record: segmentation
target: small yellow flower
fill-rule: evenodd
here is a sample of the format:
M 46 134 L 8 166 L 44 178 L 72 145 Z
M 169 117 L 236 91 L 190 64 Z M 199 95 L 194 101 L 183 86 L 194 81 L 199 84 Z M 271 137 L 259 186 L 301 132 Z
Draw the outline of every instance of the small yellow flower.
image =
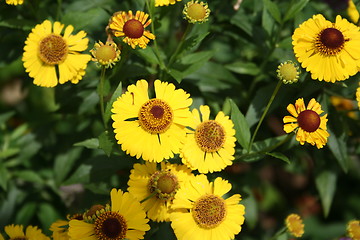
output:
M 300 216 L 296 214 L 292 214 L 288 215 L 285 221 L 287 229 L 289 232 L 291 234 L 296 237 L 301 237 L 304 233 L 304 225 Z
M 114 42 L 110 42 L 108 41 L 104 44 L 100 41 L 97 43 L 95 43 L 94 48 L 89 52 L 93 55 L 92 61 L 97 62 L 106 68 L 110 68 L 114 65 L 120 60 L 120 51 L 116 44 Z
M 6 4 L 11 5 L 22 5 L 24 2 L 24 0 L 6 0 Z
M 360 83 L 359 81 L 359 86 L 356 91 L 356 99 L 358 103 L 359 111 L 360 109 Z
M 347 230 L 349 235 L 352 239 L 353 240 L 360 240 L 360 221 L 358 220 L 353 220 L 348 223 Z
M 359 12 L 356 7 L 353 1 L 354 0 L 349 0 L 348 4 L 347 13 L 353 23 L 357 24 L 359 20 Z
M 178 1 L 182 1 L 180 0 L 155 0 L 155 7 L 163 6 L 167 6 L 171 4 L 172 5 L 176 3 Z
M 277 69 L 277 77 L 285 84 L 290 84 L 295 83 L 298 81 L 299 77 L 299 68 L 294 62 L 290 61 L 285 61 L 285 62 L 280 64 Z
M 194 23 L 203 23 L 207 21 L 210 14 L 210 9 L 208 8 L 208 4 L 204 2 L 200 2 L 197 0 L 192 0 L 186 4 L 183 10 L 184 18 L 189 21 L 187 22 Z
M 4 231 L 5 229 L 6 234 L 10 237 L 10 240 L 13 239 L 19 239 L 38 240 L 50 240 L 50 238 L 43 234 L 41 230 L 36 226 L 27 226 L 25 233 L 23 230 L 23 226 L 21 225 L 16 225 L 12 224 L 12 225 L 5 226 Z

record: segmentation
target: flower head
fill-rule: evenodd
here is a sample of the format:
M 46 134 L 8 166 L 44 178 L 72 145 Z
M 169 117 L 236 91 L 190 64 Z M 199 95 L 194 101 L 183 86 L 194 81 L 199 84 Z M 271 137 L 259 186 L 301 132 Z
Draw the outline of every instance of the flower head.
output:
M 186 181 L 189 181 L 193 175 L 190 169 L 183 165 L 166 163 L 162 162 L 159 170 L 156 163 L 145 162 L 145 164 L 136 164 L 135 163 L 130 175 L 128 185 L 128 191 L 140 201 L 146 199 L 142 204 L 148 216 L 151 220 L 160 222 L 165 221 L 170 221 L 171 204 L 176 193 L 179 189 L 183 187 Z
M 121 240 L 126 238 L 134 240 L 143 239 L 144 233 L 150 229 L 146 215 L 140 204 L 131 194 L 122 192 L 121 190 L 112 189 L 111 194 L 111 207 L 108 205 L 94 212 L 93 216 L 88 218 L 88 221 L 73 219 L 69 222 L 69 235 L 71 239 L 85 240 Z
M 231 183 L 219 177 L 210 183 L 204 174 L 196 176 L 186 183 L 184 188 L 179 189 L 173 202 L 172 209 L 175 211 L 170 214 L 171 224 L 176 236 L 180 240 L 189 239 L 190 235 L 192 240 L 199 240 L 203 239 L 212 240 L 225 240 L 234 239 L 235 235 L 239 233 L 244 220 L 245 209 L 244 205 L 239 204 L 241 197 L 238 193 L 227 198 L 223 197 L 232 189 Z
M 75 35 L 72 35 L 73 29 L 72 25 L 67 26 L 62 34 L 64 25 L 59 22 L 52 24 L 49 20 L 45 20 L 44 22 L 36 26 L 29 35 L 25 43 L 23 58 L 22 58 L 24 66 L 30 77 L 34 78 L 34 84 L 39 86 L 48 87 L 55 87 L 58 83 L 62 84 L 68 81 L 75 83 L 79 82 L 79 81 L 85 73 L 88 61 L 92 58 L 87 54 L 82 54 L 79 52 L 86 50 L 88 46 L 88 40 L 84 31 L 81 31 Z
M 68 234 L 69 221 L 73 219 L 82 220 L 83 220 L 83 215 L 81 214 L 75 214 L 73 215 L 68 215 L 67 218 L 69 220 L 58 220 L 55 222 L 51 224 L 50 229 L 53 233 L 52 234 L 52 239 L 55 240 L 69 240 L 70 238 Z
M 182 1 L 180 0 L 155 0 L 155 7 L 163 6 L 167 6 L 171 4 L 172 5 L 176 3 L 178 1 Z
M 186 140 L 180 151 L 180 155 L 182 159 L 182 162 L 192 169 L 197 170 L 201 173 L 205 173 L 219 171 L 232 164 L 232 160 L 234 160 L 235 146 L 236 139 L 235 136 L 235 132 L 233 123 L 228 116 L 225 116 L 223 112 L 220 112 L 216 115 L 215 120 L 210 120 L 210 110 L 208 106 L 200 106 L 200 112 L 196 109 L 192 110 L 193 120 L 187 131 Z
M 18 239 L 37 240 L 50 240 L 50 238 L 43 234 L 41 230 L 36 226 L 27 226 L 25 233 L 23 230 L 23 226 L 21 225 L 16 225 L 12 224 L 12 225 L 5 226 L 4 231 L 5 229 L 6 234 L 11 238 L 9 239 Z M 1 236 L 0 238 L 1 240 Z
M 299 77 L 299 68 L 294 62 L 290 61 L 285 61 L 278 66 L 277 71 L 277 77 L 285 84 L 290 84 L 295 83 L 298 81 Z
M 304 225 L 301 218 L 298 214 L 292 214 L 288 215 L 285 221 L 287 229 L 289 232 L 291 234 L 296 237 L 301 237 L 304 233 Z
M 349 222 L 348 222 L 347 226 L 347 230 L 350 237 L 354 240 L 360 240 L 360 221 L 358 220 L 353 220 Z
M 191 118 L 191 114 L 189 110 L 192 100 L 184 90 L 178 89 L 172 84 L 155 80 L 154 85 L 156 98 L 149 99 L 148 84 L 146 80 L 139 80 L 136 84 L 128 86 L 127 91 L 114 102 L 112 110 L 113 127 L 118 144 L 121 144 L 122 150 L 138 159 L 141 157 L 147 161 L 151 161 L 160 162 L 164 159 L 168 159 L 174 156 L 174 154 L 178 153 L 186 136 L 185 128 L 189 123 Z
M 311 73 L 311 77 L 320 81 L 333 82 L 344 80 L 356 74 L 360 67 L 360 51 L 358 47 L 360 44 L 360 32 L 357 26 L 338 16 L 336 18 L 335 24 L 327 20 L 319 13 L 301 24 L 294 32 L 292 38 L 293 49 L 298 61 L 301 63 L 302 67 Z
M 110 42 L 108 41 L 104 44 L 100 41 L 97 43 L 95 43 L 94 48 L 90 51 L 92 55 L 93 56 L 92 61 L 98 62 L 98 63 L 106 68 L 110 68 L 114 65 L 120 60 L 120 51 L 116 44 L 114 42 Z
M 207 21 L 210 14 L 210 9 L 208 8 L 208 4 L 204 2 L 200 2 L 197 0 L 192 0 L 186 4 L 183 10 L 184 18 L 190 22 L 191 23 L 203 23 Z
M 22 5 L 24 2 L 24 0 L 6 0 L 6 4 L 11 5 Z
M 359 12 L 356 7 L 353 1 L 354 0 L 349 0 L 348 2 L 347 13 L 353 23 L 357 24 L 359 20 Z
M 123 11 L 114 13 L 110 20 L 109 24 L 109 28 L 113 33 L 117 37 L 122 37 L 124 42 L 131 46 L 134 50 L 137 45 L 141 48 L 146 48 L 148 43 L 149 43 L 150 39 L 155 39 L 155 35 L 144 29 L 151 24 L 151 19 L 148 19 L 149 15 L 143 12 L 139 11 L 136 12 L 135 17 L 131 10 L 127 12 Z
M 286 116 L 283 118 L 284 126 L 285 133 L 296 132 L 296 139 L 302 146 L 306 141 L 312 145 L 316 144 L 317 148 L 321 148 L 327 143 L 327 139 L 329 136 L 326 125 L 327 121 L 327 114 L 320 116 L 323 112 L 319 103 L 315 99 L 311 99 L 309 103 L 306 108 L 304 102 L 303 98 L 299 98 L 295 103 L 295 107 L 293 104 L 289 104 L 287 108 L 288 112 L 293 116 Z

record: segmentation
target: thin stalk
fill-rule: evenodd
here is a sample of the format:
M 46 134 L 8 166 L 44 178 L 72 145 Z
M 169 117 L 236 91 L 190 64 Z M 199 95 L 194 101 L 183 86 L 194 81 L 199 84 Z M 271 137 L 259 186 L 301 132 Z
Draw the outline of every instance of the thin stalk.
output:
M 279 80 L 273 92 L 265 109 L 257 125 L 253 135 L 252 136 L 250 143 L 248 147 L 248 152 L 250 152 L 251 148 L 256 136 L 261 125 L 270 107 L 282 84 L 282 82 L 283 81 Z
M 155 190 L 154 192 L 153 192 L 148 196 L 139 202 L 142 203 L 155 196 L 157 193 Z
M 105 116 L 104 99 L 104 88 L 105 76 L 106 68 L 107 67 L 103 66 L 101 68 L 101 73 L 100 78 L 99 87 L 98 91 L 100 100 L 100 106 L 102 118 L 105 130 L 106 128 L 107 130 L 107 126 Z
M 191 30 L 193 25 L 188 23 L 185 30 L 184 34 L 183 34 L 181 39 L 175 51 L 170 58 L 168 65 L 168 68 L 172 67 L 171 66 L 174 62 L 179 52 L 183 46 L 186 37 Z
M 59 21 L 61 17 L 62 13 L 62 9 L 61 11 L 62 5 L 62 0 L 57 0 L 57 4 L 58 4 L 57 8 L 56 19 Z
M 278 231 L 274 236 L 269 239 L 271 240 L 275 240 L 281 235 L 286 232 L 287 228 L 285 227 L 284 227 Z

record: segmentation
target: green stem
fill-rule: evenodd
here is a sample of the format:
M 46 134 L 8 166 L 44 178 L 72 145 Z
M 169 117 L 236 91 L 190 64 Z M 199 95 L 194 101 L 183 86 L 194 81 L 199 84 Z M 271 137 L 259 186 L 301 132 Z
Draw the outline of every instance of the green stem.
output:
M 148 196 L 139 202 L 142 203 L 155 196 L 157 193 L 155 190 L 154 192 L 153 192 Z
M 248 147 L 248 152 L 250 152 L 251 148 L 256 136 L 259 129 L 270 107 L 282 84 L 282 82 L 283 81 L 279 80 L 274 90 L 266 107 L 257 125 L 253 135 L 252 136 L 250 143 Z
M 62 13 L 62 9 L 61 11 L 62 5 L 62 0 L 57 0 L 58 6 L 57 5 L 57 10 L 56 19 L 59 21 L 61 17 Z
M 284 227 L 280 229 L 274 236 L 269 239 L 271 240 L 275 240 L 281 235 L 286 232 L 287 229 L 288 228 Z
M 105 76 L 106 68 L 107 67 L 103 66 L 101 68 L 101 73 L 100 78 L 99 87 L 98 91 L 100 100 L 100 106 L 102 118 L 105 130 L 106 128 L 107 130 L 107 126 L 105 116 L 104 99 L 104 88 Z
M 191 31 L 193 24 L 190 24 L 188 23 L 185 30 L 184 34 L 183 34 L 181 39 L 175 51 L 170 58 L 168 65 L 168 70 L 174 62 L 185 41 L 185 39 L 189 32 Z

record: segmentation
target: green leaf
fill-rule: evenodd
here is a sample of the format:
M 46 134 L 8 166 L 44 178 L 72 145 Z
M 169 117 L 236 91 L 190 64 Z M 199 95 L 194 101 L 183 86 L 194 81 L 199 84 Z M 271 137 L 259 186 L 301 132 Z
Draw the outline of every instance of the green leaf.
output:
M 25 180 L 23 181 L 28 181 L 30 182 L 43 184 L 44 182 L 44 180 L 35 172 L 31 170 L 23 170 L 21 171 L 15 172 L 14 175 L 20 179 Z
M 112 140 L 112 137 L 109 136 L 109 132 L 107 131 L 105 131 L 98 137 L 99 141 L 99 148 L 103 150 L 108 157 L 111 155 L 112 150 L 114 143 Z
M 284 18 L 284 22 L 292 18 L 299 12 L 308 4 L 309 0 L 297 0 L 293 5 L 293 0 L 290 4 L 290 7 L 288 11 L 286 13 Z
M 0 153 L 0 159 L 4 159 L 15 155 L 20 152 L 20 149 L 18 148 L 7 148 L 9 149 L 2 150 Z
M 111 111 L 113 103 L 117 100 L 117 98 L 121 96 L 122 92 L 122 82 L 120 82 L 112 95 L 110 101 L 107 103 L 105 111 L 105 120 L 107 124 L 111 117 Z
M 251 151 L 258 152 L 263 152 L 263 153 L 271 151 L 273 149 L 288 137 L 288 135 L 282 135 L 277 137 L 265 139 L 266 140 L 258 141 L 253 143 Z
M 160 64 L 158 58 L 155 53 L 153 49 L 154 48 L 148 47 L 144 48 L 146 49 L 137 49 L 135 52 L 135 53 L 149 63 L 154 64 Z
M 80 183 L 88 183 L 90 180 L 90 175 L 92 168 L 92 166 L 91 165 L 81 164 L 75 171 L 64 183 L 63 181 L 63 185 L 68 185 Z
M 257 201 L 251 189 L 247 186 L 248 187 L 245 187 L 244 191 L 247 195 L 247 197 L 242 200 L 242 203 L 245 207 L 245 216 L 246 222 L 250 229 L 254 229 L 258 220 L 258 210 Z
M 263 0 L 264 6 L 265 8 L 278 23 L 281 23 L 281 14 L 277 4 L 276 4 L 269 0 Z
M 184 41 L 184 43 L 179 51 L 178 56 L 180 56 L 188 52 L 194 51 L 202 41 L 209 33 L 210 32 L 204 32 L 206 33 L 201 33 L 191 36 Z
M 0 114 L 0 125 L 3 124 L 12 117 L 15 113 L 14 111 L 11 111 L 6 113 Z
M 290 159 L 289 161 L 288 157 L 281 153 L 277 152 L 266 152 L 265 154 L 273 157 L 284 161 L 289 164 L 290 164 Z
M 60 185 L 63 180 L 67 178 L 66 177 L 69 173 L 74 165 L 76 161 L 79 157 L 83 149 L 81 148 L 73 148 L 67 152 L 63 154 L 59 155 L 55 158 L 54 169 L 55 180 L 58 185 Z
M 80 142 L 75 143 L 74 146 L 80 146 L 85 147 L 91 149 L 98 149 L 99 147 L 99 140 L 96 138 L 90 138 L 92 139 L 88 139 Z
M 37 205 L 35 202 L 27 202 L 19 209 L 21 210 L 17 210 L 16 218 L 15 222 L 20 222 L 25 225 L 29 225 L 28 224 L 35 214 L 36 213 Z
M 249 75 L 254 76 L 258 75 L 260 72 L 259 66 L 254 63 L 250 62 L 247 62 L 237 61 L 230 64 L 224 65 L 226 66 L 224 67 L 233 72 L 241 74 L 245 74 Z
M 344 172 L 346 173 L 348 172 L 349 162 L 349 157 L 347 153 L 346 138 L 346 134 L 344 131 L 340 136 L 336 136 L 335 133 L 328 129 L 330 136 L 329 136 L 327 145 L 335 157 Z
M 93 110 L 99 102 L 99 95 L 94 91 L 85 97 L 82 103 L 80 104 L 79 109 L 79 114 L 84 114 L 82 113 L 93 111 Z
M 40 220 L 42 225 L 44 229 L 49 229 L 50 225 L 54 222 L 60 219 L 60 214 L 57 212 L 56 207 L 57 206 L 52 206 L 51 204 L 47 203 L 41 203 L 38 209 L 37 210 L 37 215 Z
M 7 184 L 9 176 L 8 171 L 5 167 L 3 163 L 1 161 L 0 164 L 0 184 L 1 188 L 5 191 L 7 190 Z
M 233 101 L 234 100 L 229 99 L 231 107 L 231 120 L 233 121 L 235 130 L 236 131 L 235 136 L 240 145 L 245 149 L 247 149 L 250 142 L 251 135 L 249 127 L 247 122 L 244 116 Z
M 250 36 L 254 35 L 253 34 L 253 22 L 250 18 L 248 14 L 247 15 L 241 7 L 231 19 L 230 22 L 241 29 Z
M 329 212 L 332 202 L 336 188 L 337 175 L 333 172 L 325 170 L 326 171 L 324 171 L 317 175 L 315 180 L 317 189 L 320 195 L 321 200 L 325 217 L 327 217 L 329 213 Z

